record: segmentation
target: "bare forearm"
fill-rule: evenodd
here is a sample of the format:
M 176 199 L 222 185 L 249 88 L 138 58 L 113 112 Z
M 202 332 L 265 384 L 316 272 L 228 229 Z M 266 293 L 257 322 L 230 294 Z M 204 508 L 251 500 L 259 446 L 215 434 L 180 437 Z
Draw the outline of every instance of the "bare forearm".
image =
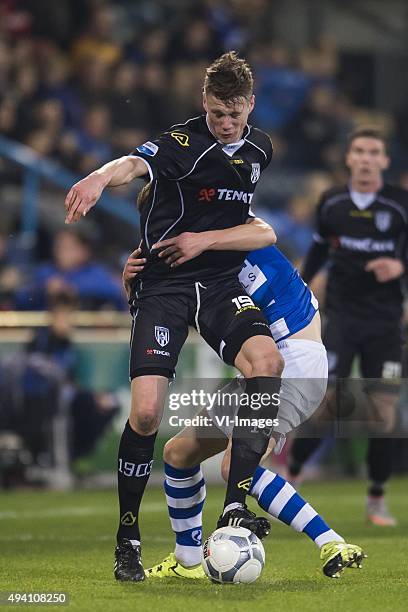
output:
M 93 172 L 72 186 L 65 200 L 65 207 L 67 212 L 66 223 L 73 223 L 78 221 L 81 217 L 86 215 L 97 202 L 106 186 L 117 186 L 129 183 L 134 178 L 143 176 L 148 173 L 148 168 L 142 159 L 129 156 L 125 156 L 114 160 L 106 164 L 97 170 Z
M 147 172 L 147 168 L 143 161 L 140 159 L 129 156 L 124 156 L 114 160 L 112 160 L 91 174 L 93 174 L 103 179 L 104 187 L 110 186 L 112 187 L 126 184 L 138 177 L 144 176 Z
M 259 219 L 255 219 L 253 222 L 222 230 L 216 230 L 205 232 L 208 242 L 208 246 L 207 250 L 231 250 L 246 251 L 260 249 L 275 244 L 277 239 L 273 228 L 266 223 Z

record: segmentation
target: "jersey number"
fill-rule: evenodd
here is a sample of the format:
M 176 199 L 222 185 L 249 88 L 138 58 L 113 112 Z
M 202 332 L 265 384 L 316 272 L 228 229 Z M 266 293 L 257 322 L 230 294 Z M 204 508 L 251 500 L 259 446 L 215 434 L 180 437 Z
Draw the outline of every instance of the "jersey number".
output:
M 252 300 L 249 296 L 244 295 L 238 297 L 231 300 L 235 305 L 238 311 L 239 309 L 249 306 L 254 306 L 254 302 Z

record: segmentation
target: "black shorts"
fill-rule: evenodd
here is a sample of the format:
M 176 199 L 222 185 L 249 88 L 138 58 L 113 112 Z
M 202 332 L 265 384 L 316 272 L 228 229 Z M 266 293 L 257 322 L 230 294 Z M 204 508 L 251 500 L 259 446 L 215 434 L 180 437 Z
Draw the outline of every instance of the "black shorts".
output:
M 130 345 L 130 379 L 140 375 L 155 374 L 172 377 L 174 373 L 180 351 L 187 338 L 189 325 L 195 327 L 202 337 L 228 365 L 233 365 L 236 357 L 242 345 L 248 338 L 259 335 L 272 337 L 267 319 L 246 293 L 237 279 L 227 281 L 206 283 L 179 284 L 160 282 L 147 284 L 145 280 L 136 282 L 134 294 L 130 302 L 133 321 Z
M 381 386 L 390 391 L 398 392 L 399 387 L 397 383 L 401 375 L 402 347 L 403 342 L 402 333 L 402 328 L 399 322 L 383 324 L 383 322 L 365 321 L 360 318 L 330 314 L 327 316 L 324 330 L 323 339 L 327 352 L 328 359 L 329 379 L 349 377 L 354 358 L 358 356 L 361 375 L 364 379 L 376 379 L 378 383 L 367 381 L 366 389 L 373 389 Z

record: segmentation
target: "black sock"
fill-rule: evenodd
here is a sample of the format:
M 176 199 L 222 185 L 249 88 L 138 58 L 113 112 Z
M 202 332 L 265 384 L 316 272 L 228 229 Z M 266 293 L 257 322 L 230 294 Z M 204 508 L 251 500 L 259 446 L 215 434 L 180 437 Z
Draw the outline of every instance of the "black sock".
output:
M 390 438 L 370 438 L 368 442 L 367 462 L 368 464 L 368 474 L 369 478 L 372 483 L 368 491 L 369 495 L 380 497 L 384 494 L 384 483 L 390 478 L 392 471 L 392 465 L 394 446 L 394 440 Z
M 153 462 L 153 456 L 156 433 L 146 436 L 136 433 L 127 421 L 120 442 L 118 456 L 118 489 L 120 513 L 120 518 L 117 536 L 118 541 L 124 538 L 140 541 L 139 518 L 139 509 L 146 485 L 149 478 Z
M 253 475 L 260 461 L 268 446 L 271 434 L 270 428 L 260 429 L 239 424 L 234 426 L 232 437 L 231 462 L 224 508 L 232 503 L 240 503 L 244 504 L 251 485 Z M 238 419 L 275 419 L 280 405 L 273 398 L 268 406 L 261 406 L 256 410 L 250 407 L 258 405 L 256 398 L 259 402 L 259 394 L 268 394 L 270 398 L 278 397 L 281 379 L 272 377 L 256 377 L 245 380 L 245 395 L 250 400 L 244 404 L 241 397 Z
M 319 446 L 321 442 L 321 438 L 296 438 L 293 443 L 291 450 L 291 459 L 289 465 L 289 472 L 291 476 L 295 477 L 299 475 L 304 464 L 311 456 Z

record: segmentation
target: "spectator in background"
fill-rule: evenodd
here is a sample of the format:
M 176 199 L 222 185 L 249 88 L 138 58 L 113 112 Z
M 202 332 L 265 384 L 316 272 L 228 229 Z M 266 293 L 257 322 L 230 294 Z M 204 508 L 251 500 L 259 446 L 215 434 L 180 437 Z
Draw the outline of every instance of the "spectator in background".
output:
M 4 95 L 4 96 L 0 98 L 0 134 L 9 138 L 15 138 L 16 134 L 17 126 L 17 106 L 16 102 L 12 96 L 8 95 Z M 1 84 L 0 87 L 1 90 Z
M 312 82 L 311 77 L 293 66 L 289 49 L 283 44 L 273 42 L 268 44 L 254 45 L 250 56 L 255 65 L 257 88 L 256 92 L 257 102 L 254 112 L 255 119 L 258 124 L 269 130 L 282 130 L 296 115 L 303 104 Z
M 42 98 L 48 100 L 58 100 L 62 106 L 64 115 L 64 126 L 70 127 L 74 127 L 80 124 L 83 109 L 79 98 L 78 91 L 76 91 L 71 82 L 71 72 L 67 58 L 59 52 L 55 53 L 46 58 L 43 72 L 40 92 Z
M 109 109 L 107 105 L 103 103 L 99 103 L 88 108 L 85 112 L 81 128 L 75 131 L 76 146 L 80 154 L 80 173 L 86 173 L 91 171 L 100 164 L 103 164 L 109 160 L 112 153 L 112 149 L 110 144 L 111 122 L 111 117 Z
M 246 0 L 234 0 L 234 2 L 220 2 L 217 0 L 205 0 L 204 5 L 205 8 L 204 13 L 213 30 L 217 35 L 224 51 L 231 49 L 235 49 L 243 53 L 250 49 L 254 42 L 261 40 L 265 42 L 271 38 L 272 18 L 272 3 L 265 0 L 253 0 L 249 2 Z
M 175 101 L 178 114 L 196 116 L 202 113 L 202 103 L 201 88 L 206 66 L 200 63 L 195 63 L 190 65 L 182 64 L 178 64 L 173 67 L 170 85 L 172 96 Z
M 24 376 L 26 401 L 30 408 L 25 411 L 32 413 L 33 403 L 39 404 L 40 397 L 45 399 L 45 403 L 49 404 L 46 390 L 48 385 L 58 382 L 58 393 L 63 401 L 67 402 L 71 433 L 70 454 L 72 460 L 85 456 L 92 450 L 105 429 L 119 409 L 118 400 L 114 394 L 107 392 L 96 393 L 80 387 L 75 381 L 76 376 L 76 354 L 73 342 L 73 318 L 76 308 L 76 300 L 71 293 L 60 292 L 54 296 L 50 304 L 50 319 L 48 327 L 38 328 L 26 348 L 26 353 L 30 356 Z M 38 411 L 33 418 L 37 420 L 39 416 Z
M 159 63 L 163 65 L 167 64 L 169 60 L 168 54 L 169 44 L 169 37 L 168 33 L 164 28 L 155 26 L 156 27 L 149 27 L 137 34 L 132 42 L 126 46 L 126 56 L 129 61 L 140 66 L 150 62 Z
M 55 236 L 53 246 L 53 262 L 40 264 L 33 271 L 30 282 L 16 293 L 16 305 L 19 310 L 43 310 L 47 308 L 55 295 L 65 292 L 75 296 L 81 309 L 90 310 L 95 310 L 108 307 L 120 310 L 126 309 L 126 303 L 119 280 L 114 277 L 105 266 L 94 261 L 90 242 L 83 235 L 68 229 L 62 229 Z
M 83 110 L 89 105 L 100 103 L 104 103 L 110 96 L 112 76 L 115 72 L 106 62 L 97 57 L 93 57 L 78 66 L 74 74 L 74 86 L 78 94 Z
M 312 88 L 309 92 L 306 103 L 301 111 L 288 127 L 285 132 L 287 137 L 293 145 L 291 149 L 291 163 L 297 165 L 313 169 L 326 168 L 325 155 L 328 148 L 336 142 L 338 134 L 336 117 L 333 112 L 335 97 L 333 89 L 327 86 L 319 85 Z
M 16 353 L 3 358 L 0 362 L 1 407 L 0 429 L 17 437 L 16 447 L 24 451 L 26 458 L 23 465 L 18 465 L 18 456 L 8 469 L 19 468 L 16 484 L 27 484 L 24 473 L 26 465 L 33 464 L 45 468 L 53 467 L 55 461 L 56 447 L 62 441 L 55 438 L 54 423 L 57 416 L 65 415 L 67 420 L 67 435 L 66 442 L 70 462 L 88 455 L 92 450 L 119 409 L 119 403 L 116 395 L 108 391 L 96 392 L 80 387 L 76 381 L 76 353 L 73 341 L 73 317 L 76 307 L 76 299 L 69 293 L 58 293 L 50 303 L 49 324 L 35 330 L 23 353 Z M 0 482 L 8 479 L 3 472 Z
M 119 65 L 115 75 L 108 103 L 112 119 L 113 132 L 112 139 L 112 145 L 118 156 L 133 149 L 144 142 L 148 139 L 149 111 L 148 105 L 143 95 L 142 84 L 142 73 L 141 69 L 130 61 L 126 61 Z
M 143 67 L 142 76 L 142 85 L 140 94 L 144 99 L 149 110 L 146 128 L 150 132 L 160 132 L 173 123 L 179 122 L 179 111 L 175 109 L 171 99 L 167 96 L 168 86 L 168 76 L 164 68 L 158 63 L 151 62 Z M 184 96 L 188 93 L 184 91 Z
M 5 223 L 0 229 L 0 310 L 9 310 L 13 308 L 14 304 L 14 298 L 15 292 L 22 282 L 23 276 L 21 268 L 21 254 L 18 249 L 9 236 L 9 232 Z
M 187 65 L 198 62 L 206 64 L 213 59 L 222 53 L 222 48 L 217 37 L 211 29 L 209 23 L 204 19 L 195 17 L 183 23 L 181 29 L 175 32 L 170 47 L 170 58 L 173 63 L 179 62 Z
M 122 49 L 119 43 L 115 39 L 114 35 L 115 31 L 115 17 L 113 5 L 105 4 L 95 8 L 85 33 L 78 38 L 75 42 L 72 49 L 72 57 L 74 64 L 78 65 L 87 62 L 92 59 L 97 59 L 102 61 L 111 67 L 120 60 L 122 55 Z
M 32 61 L 18 68 L 15 83 L 14 95 L 17 102 L 17 113 L 16 136 L 18 139 L 23 140 L 27 133 L 29 131 L 35 127 L 35 122 L 32 111 L 39 98 L 39 75 L 35 64 Z

